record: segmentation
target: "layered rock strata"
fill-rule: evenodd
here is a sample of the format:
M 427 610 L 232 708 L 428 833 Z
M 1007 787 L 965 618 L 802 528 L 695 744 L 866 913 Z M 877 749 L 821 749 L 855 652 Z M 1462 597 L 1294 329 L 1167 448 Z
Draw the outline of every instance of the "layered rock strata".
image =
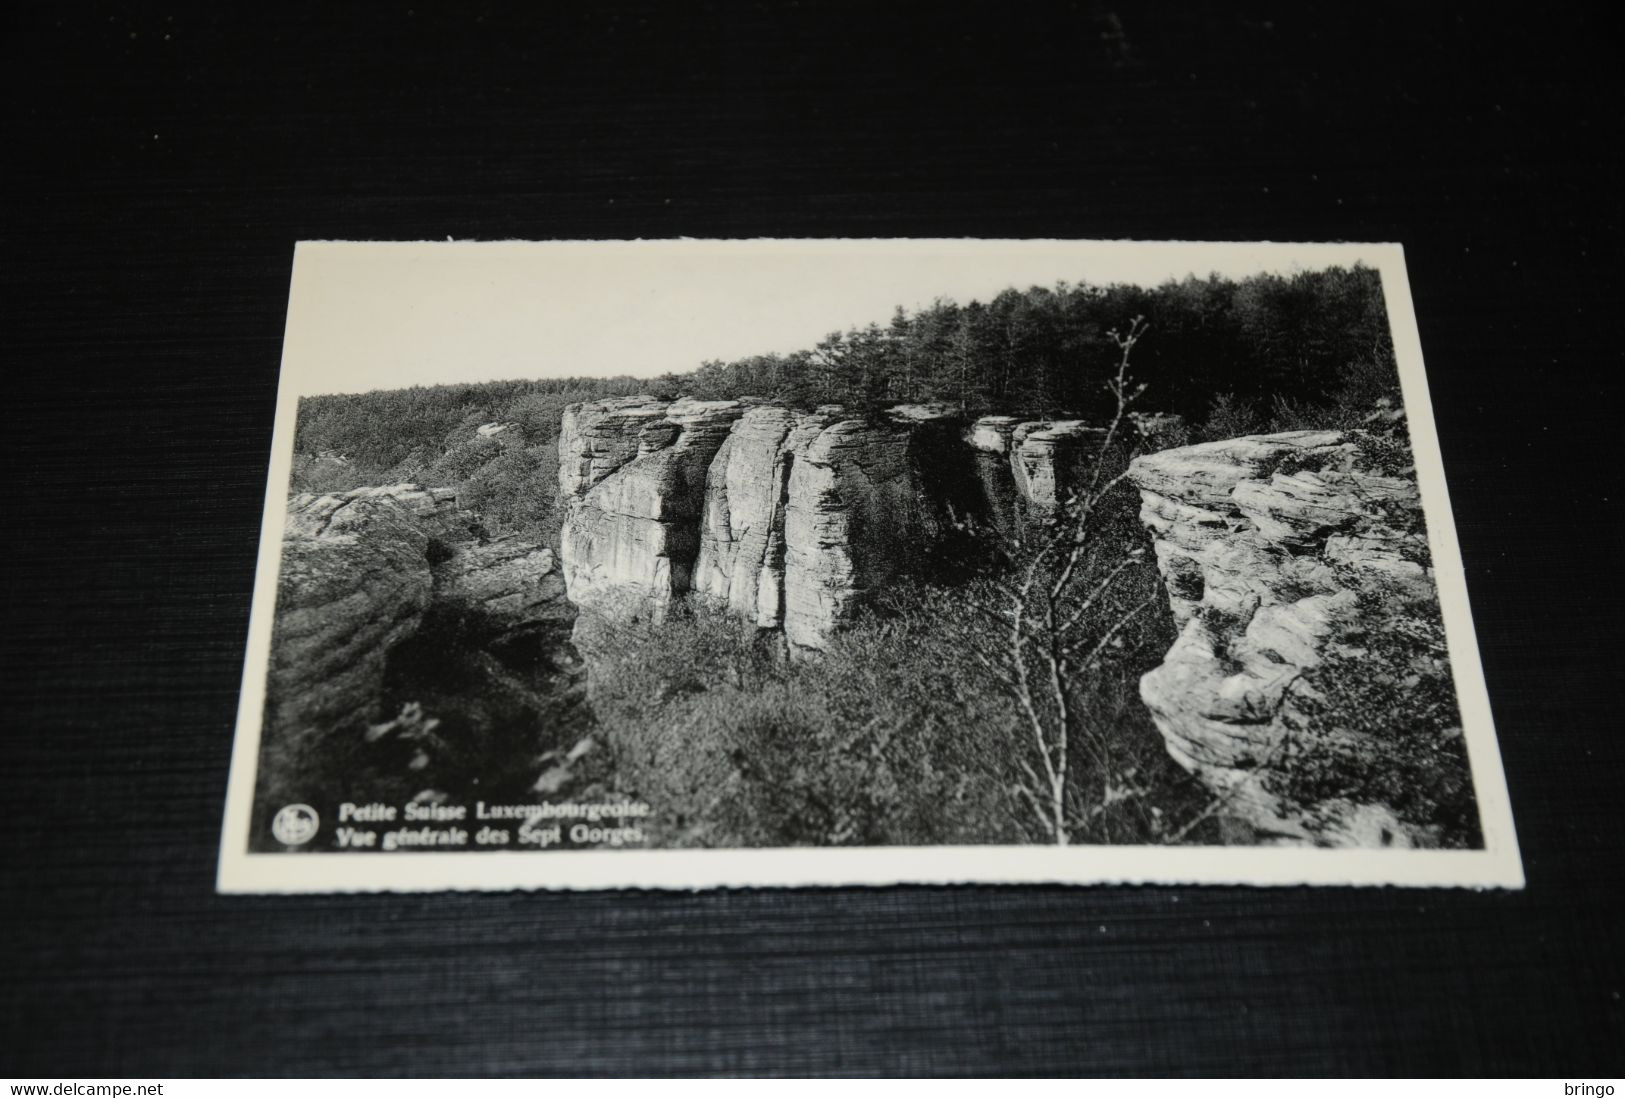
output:
M 457 508 L 454 491 L 404 484 L 291 498 L 286 519 L 268 685 L 268 710 L 273 728 L 285 735 L 317 735 L 359 725 L 374 717 L 391 651 L 416 632 L 432 606 L 452 602 L 481 610 L 492 630 L 516 626 L 558 613 L 563 590 L 549 549 L 513 538 L 482 542 L 470 515 Z
M 1010 416 L 985 416 L 971 423 L 964 440 L 976 454 L 976 465 L 987 501 L 987 510 L 995 525 L 1006 533 L 1014 532 L 1025 516 L 1044 517 L 1055 512 L 1082 481 L 1092 463 L 1098 458 L 1107 430 L 1079 420 L 1025 420 Z
M 437 598 L 455 599 L 480 610 L 492 626 L 504 629 L 522 627 L 539 620 L 557 617 L 564 604 L 564 587 L 551 549 L 514 537 L 503 537 L 484 544 L 467 544 L 433 569 Z
M 919 471 L 911 456 L 909 431 L 846 420 L 825 427 L 798 449 L 788 478 L 782 532 L 785 547 L 784 630 L 792 646 L 821 648 L 829 634 L 852 615 L 866 596 L 900 568 L 908 554 L 919 551 L 926 535 Z
M 438 528 L 444 500 L 410 486 L 400 490 L 368 489 L 348 493 L 297 496 L 290 501 L 286 521 L 268 685 L 268 701 L 273 723 L 279 727 L 323 729 L 353 724 L 371 713 L 389 650 L 414 631 L 429 602 L 432 586 L 425 519 Z
M 784 624 L 787 547 L 785 530 L 795 458 L 837 418 L 835 412 L 797 414 L 780 407 L 758 407 L 745 412 L 713 459 L 709 473 L 693 590 L 722 603 L 764 629 Z
M 1173 758 L 1215 791 L 1225 815 L 1245 820 L 1261 837 L 1336 845 L 1430 845 L 1437 837 L 1429 828 L 1401 818 L 1394 805 L 1334 799 L 1310 805 L 1281 796 L 1291 766 L 1303 763 L 1289 748 L 1346 731 L 1315 726 L 1318 710 L 1304 676 L 1334 652 L 1357 656 L 1373 608 L 1429 605 L 1434 591 L 1413 479 L 1383 475 L 1363 465 L 1359 434 L 1325 431 L 1258 435 L 1164 451 L 1135 459 L 1128 474 L 1142 494 L 1142 520 L 1151 533 L 1179 636 L 1160 666 L 1143 676 L 1140 691 Z

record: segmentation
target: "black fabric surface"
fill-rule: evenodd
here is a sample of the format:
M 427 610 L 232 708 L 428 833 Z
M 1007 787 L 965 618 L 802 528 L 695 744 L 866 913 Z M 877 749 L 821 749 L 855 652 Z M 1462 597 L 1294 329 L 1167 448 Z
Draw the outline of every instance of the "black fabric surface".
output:
M 1294 5 L 1223 12 L 1169 6 L 1068 8 L 552 6 L 396 3 L 361 6 L 29 6 L 5 16 L 4 329 L 8 452 L 3 559 L 4 894 L 0 1074 L 44 1077 L 354 1073 L 1533 1073 L 1587 1079 L 1625 1065 L 1621 826 L 1619 423 L 1622 74 L 1618 39 L 1599 11 Z M 1528 878 L 1528 891 L 1013 888 L 218 898 L 212 879 L 254 564 L 293 241 L 303 238 L 464 238 L 879 235 L 1403 241 Z

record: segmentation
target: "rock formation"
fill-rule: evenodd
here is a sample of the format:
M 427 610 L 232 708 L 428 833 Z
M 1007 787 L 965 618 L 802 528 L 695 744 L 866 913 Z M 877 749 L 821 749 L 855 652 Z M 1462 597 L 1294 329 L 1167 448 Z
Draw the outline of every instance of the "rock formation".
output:
M 269 720 L 278 728 L 320 730 L 353 724 L 371 714 L 389 650 L 414 631 L 429 601 L 432 585 L 425 520 L 438 527 L 446 500 L 414 487 L 402 486 L 397 489 L 365 489 L 346 493 L 298 496 L 290 501 L 286 523 L 268 687 Z
M 678 401 L 670 405 L 647 398 L 633 397 L 569 406 L 561 430 L 559 484 L 566 514 L 561 536 L 561 564 L 570 599 L 580 606 L 596 605 L 613 613 L 662 613 L 666 603 L 688 591 L 699 546 L 699 528 L 711 463 L 746 406 L 737 401 Z
M 637 396 L 572 405 L 566 408 L 561 425 L 559 482 L 566 499 L 582 496 L 589 489 L 636 456 L 641 427 L 665 417 L 666 404 L 651 397 Z
M 828 635 L 858 607 L 865 596 L 899 569 L 908 553 L 919 551 L 925 532 L 919 471 L 910 454 L 911 435 L 908 429 L 843 420 L 823 428 L 799 449 L 788 479 L 782 534 L 785 546 L 784 629 L 792 646 L 822 648 Z
M 763 627 L 781 629 L 796 648 L 818 648 L 872 587 L 891 575 L 923 536 L 920 477 L 910 446 L 915 435 L 946 414 L 926 405 L 895 409 L 889 422 L 853 421 L 831 406 L 805 413 L 742 401 L 678 401 L 669 405 L 637 397 L 570 406 L 561 432 L 560 483 L 566 514 L 560 543 L 563 572 L 571 601 L 619 615 L 658 617 L 670 601 L 693 590 Z
M 480 610 L 492 631 L 557 615 L 563 589 L 549 549 L 513 538 L 482 542 L 470 516 L 457 507 L 453 491 L 401 484 L 320 495 L 299 495 L 290 500 L 286 519 L 268 688 L 268 710 L 273 730 L 283 737 L 315 736 L 359 725 L 375 716 L 390 653 L 417 631 L 430 607 L 451 602 Z
M 1107 429 L 1092 426 L 1078 420 L 1025 423 L 1016 426 L 1011 436 L 1011 466 L 1018 491 L 1025 500 L 1044 511 L 1052 511 L 1067 501 L 1068 485 L 1074 482 L 1081 465 L 1098 454 Z
M 456 599 L 478 609 L 492 626 L 499 628 L 521 627 L 545 618 L 556 617 L 563 607 L 563 582 L 557 570 L 552 550 L 510 535 L 482 544 L 466 544 L 433 569 L 436 598 Z
M 1225 815 L 1247 821 L 1262 838 L 1338 845 L 1434 845 L 1439 830 L 1382 801 L 1332 797 L 1310 803 L 1282 792 L 1292 784 L 1291 768 L 1318 764 L 1304 755 L 1335 741 L 1348 751 L 1380 754 L 1387 749 L 1363 731 L 1327 726 L 1327 710 L 1311 684 L 1313 670 L 1331 657 L 1361 658 L 1374 613 L 1404 608 L 1397 629 L 1426 624 L 1417 618 L 1436 611 L 1414 480 L 1375 471 L 1366 456 L 1370 435 L 1323 431 L 1258 435 L 1164 451 L 1135 459 L 1128 474 L 1142 494 L 1142 520 L 1149 529 L 1179 635 L 1161 666 L 1142 677 L 1141 692 L 1173 758 L 1216 792 Z M 1414 664 L 1414 678 L 1448 674 L 1440 652 Z
M 963 439 L 976 454 L 976 471 L 985 493 L 987 518 L 999 529 L 1011 534 L 1026 517 L 1042 518 L 1054 513 L 1090 472 L 1106 436 L 1106 428 L 1075 419 L 1051 420 L 1026 420 L 1013 416 L 984 416 L 972 422 Z M 1133 414 L 1119 429 L 1118 439 L 1143 451 L 1155 451 L 1183 438 L 1186 432 L 1184 417 L 1168 413 Z
M 837 418 L 832 414 L 797 414 L 783 408 L 763 406 L 747 410 L 716 454 L 709 471 L 693 590 L 722 603 L 764 629 L 784 624 L 787 545 L 785 531 L 791 477 L 797 455 Z
M 571 601 L 616 616 L 660 618 L 671 601 L 693 591 L 765 629 L 782 629 L 794 649 L 818 649 L 873 591 L 953 525 L 968 521 L 1015 534 L 1028 519 L 1052 514 L 1097 452 L 1105 431 L 1077 420 L 1037 421 L 990 415 L 967 425 L 948 405 L 902 405 L 860 421 L 834 405 L 803 413 L 753 400 L 665 402 L 639 395 L 572 405 L 565 412 L 560 437 L 559 485 L 564 504 L 560 562 Z

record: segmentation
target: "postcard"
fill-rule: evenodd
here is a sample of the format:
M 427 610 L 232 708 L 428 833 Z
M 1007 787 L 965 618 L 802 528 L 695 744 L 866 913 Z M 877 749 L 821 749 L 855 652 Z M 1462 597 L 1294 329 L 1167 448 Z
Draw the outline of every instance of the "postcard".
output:
M 310 242 L 296 247 L 258 566 L 218 870 L 222 892 L 984 883 L 1523 886 L 1521 862 L 1475 637 L 1400 245 L 973 240 L 660 240 L 457 243 Z

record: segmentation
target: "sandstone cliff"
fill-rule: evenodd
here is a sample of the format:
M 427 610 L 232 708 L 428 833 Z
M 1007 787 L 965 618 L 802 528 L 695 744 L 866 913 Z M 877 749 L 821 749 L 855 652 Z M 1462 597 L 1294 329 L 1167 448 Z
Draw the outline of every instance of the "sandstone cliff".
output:
M 847 419 L 837 407 L 802 413 L 746 401 L 664 403 L 636 397 L 576 405 L 567 410 L 560 442 L 560 486 L 565 508 L 560 557 L 571 601 L 615 615 L 658 617 L 671 600 L 693 591 L 766 628 L 782 629 L 794 647 L 818 649 L 868 592 L 892 574 L 925 537 L 920 471 L 912 449 L 915 435 L 942 416 L 931 408 L 900 409 L 887 423 Z
M 1013 416 L 986 416 L 975 420 L 964 434 L 964 441 L 975 454 L 975 467 L 984 492 L 986 518 L 1001 531 L 1014 532 L 1024 517 L 1045 517 L 1065 503 L 1071 491 L 1090 475 L 1092 464 L 1099 459 L 1107 429 L 1077 419 L 1026 420 Z M 1184 418 L 1170 413 L 1133 414 L 1120 431 L 1120 441 L 1144 452 L 1158 451 L 1183 440 L 1187 433 Z
M 565 511 L 560 558 L 569 596 L 577 605 L 598 607 L 612 613 L 659 615 L 670 600 L 688 592 L 699 544 L 699 528 L 711 463 L 745 406 L 739 401 L 662 403 L 649 398 L 631 397 L 569 406 L 565 413 L 560 438 L 559 486 Z
M 971 428 L 966 439 L 973 448 L 1004 459 L 1016 494 L 1023 503 L 1047 514 L 1066 501 L 1068 488 L 1082 472 L 1084 464 L 1095 458 L 1106 433 L 1104 428 L 1093 427 L 1080 420 L 1025 421 L 1003 416 L 978 419 Z M 998 470 L 998 482 L 1003 483 L 1003 470 Z
M 910 454 L 911 435 L 909 429 L 844 420 L 829 425 L 800 447 L 789 475 L 782 534 L 785 543 L 784 628 L 790 643 L 806 648 L 821 648 L 829 634 L 851 615 L 865 597 L 902 567 L 908 554 L 920 552 L 926 532 L 919 467 Z
M 1034 420 L 992 415 L 968 424 L 946 405 L 904 405 L 860 421 L 831 405 L 803 413 L 753 400 L 667 403 L 640 396 L 574 404 L 565 412 L 560 437 L 559 485 L 564 508 L 560 561 L 571 601 L 613 616 L 658 618 L 672 600 L 693 592 L 766 629 L 781 629 L 795 649 L 817 649 L 880 585 L 931 550 L 947 529 L 968 525 L 1018 536 L 1026 522 L 1053 514 L 1096 456 L 1105 431 L 1078 420 Z M 1160 430 L 1183 426 L 1176 416 L 1149 419 Z
M 1176 449 L 1137 458 L 1130 467 L 1180 634 L 1162 665 L 1144 676 L 1140 689 L 1172 757 L 1216 792 L 1224 815 L 1247 822 L 1260 838 L 1339 845 L 1435 845 L 1456 840 L 1436 804 L 1466 779 L 1415 482 L 1392 461 L 1393 442 L 1357 432 L 1324 431 L 1251 436 Z M 1409 782 L 1434 786 L 1420 791 L 1380 778 L 1397 755 L 1412 756 Z M 1368 693 L 1356 704 L 1343 695 L 1355 684 Z
M 832 414 L 797 414 L 779 407 L 757 407 L 745 412 L 714 458 L 709 472 L 693 590 L 720 602 L 765 629 L 784 625 L 787 546 L 785 529 L 795 457 L 837 418 Z
M 490 626 L 498 630 L 521 628 L 547 618 L 555 618 L 564 611 L 563 582 L 556 569 L 553 550 L 512 536 L 492 540 L 483 544 L 471 543 L 460 546 L 452 555 L 432 569 L 435 597 L 440 600 L 459 600 L 478 610 Z

